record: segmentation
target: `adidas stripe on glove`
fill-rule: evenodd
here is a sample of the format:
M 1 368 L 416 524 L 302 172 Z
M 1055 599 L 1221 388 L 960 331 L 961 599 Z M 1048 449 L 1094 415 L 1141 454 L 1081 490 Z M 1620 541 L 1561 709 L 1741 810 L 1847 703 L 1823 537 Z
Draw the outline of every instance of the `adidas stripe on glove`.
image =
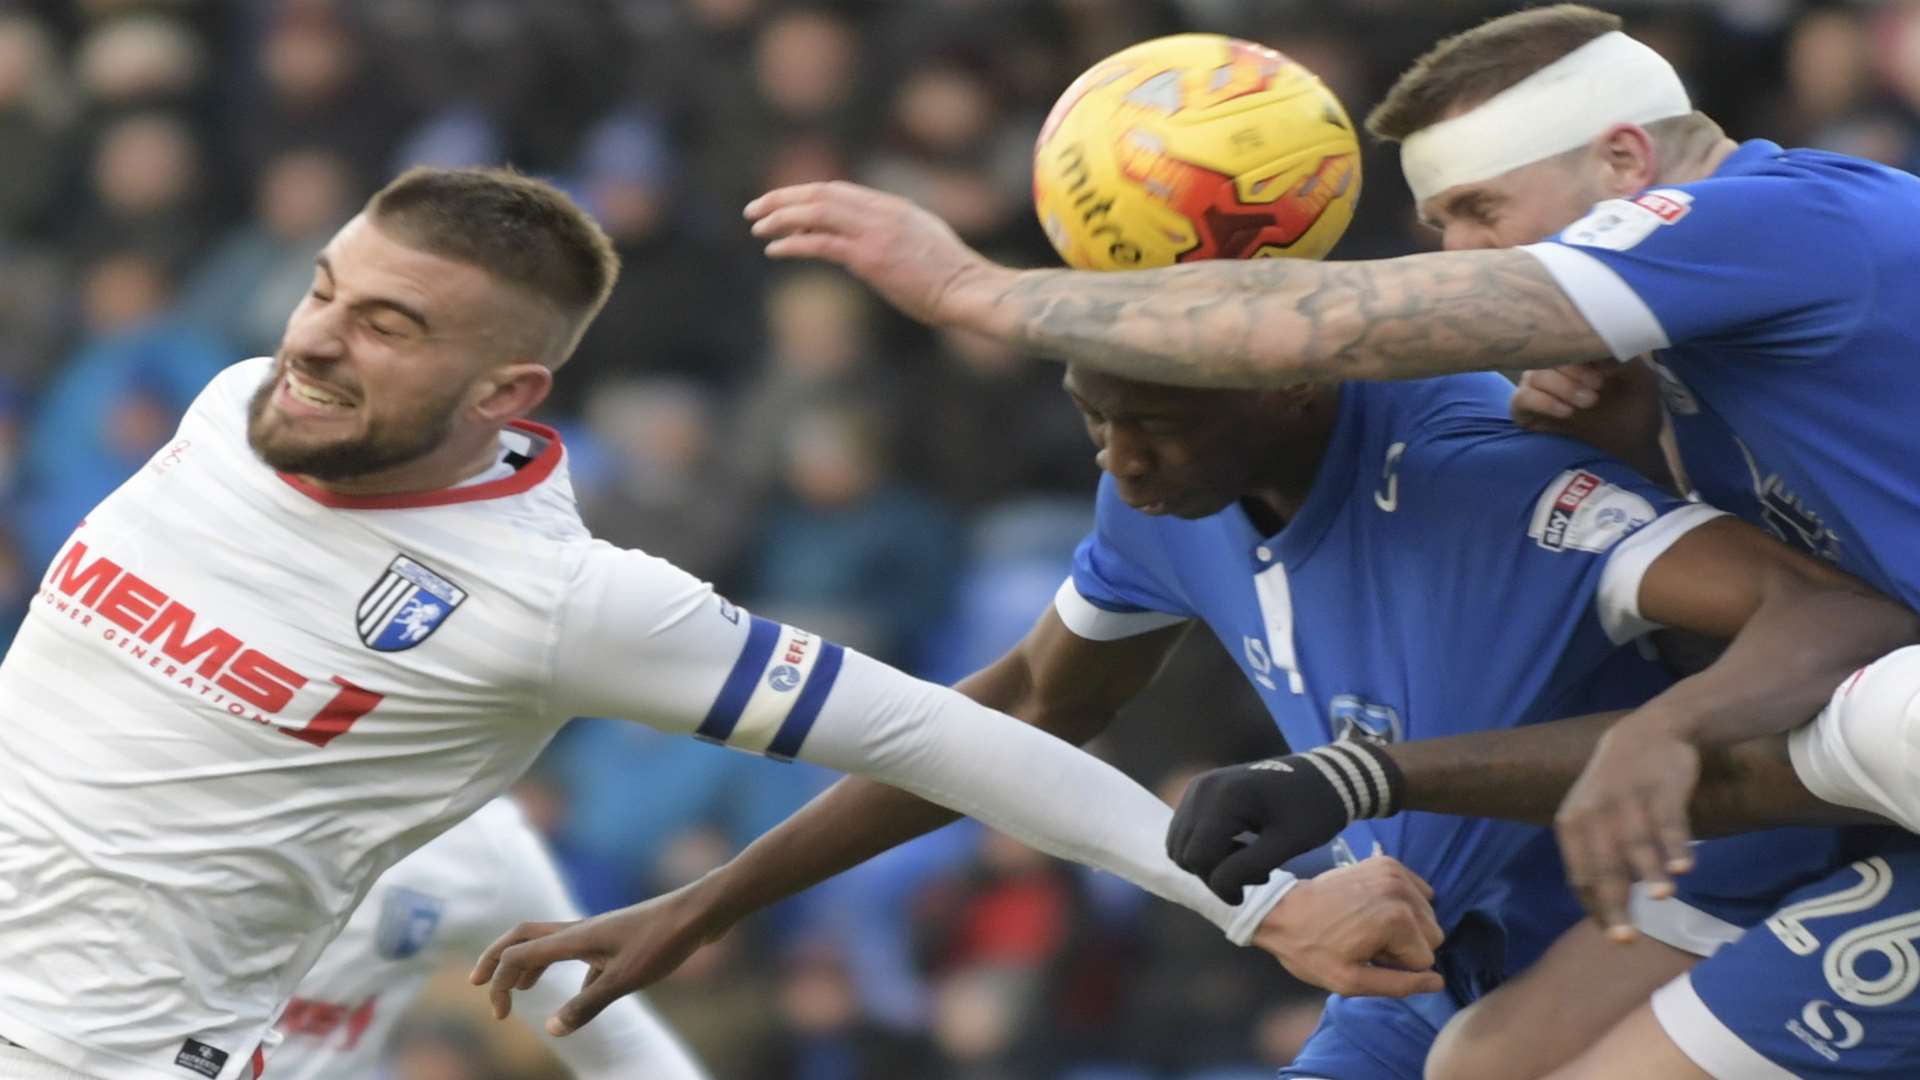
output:
M 1168 854 L 1176 864 L 1205 880 L 1211 891 L 1228 903 L 1239 903 L 1243 888 L 1265 881 L 1274 867 L 1330 841 L 1356 819 L 1387 817 L 1397 812 L 1406 783 L 1400 769 L 1381 748 L 1365 742 L 1341 741 L 1298 754 L 1212 770 L 1192 782 L 1173 818 L 1167 840 Z

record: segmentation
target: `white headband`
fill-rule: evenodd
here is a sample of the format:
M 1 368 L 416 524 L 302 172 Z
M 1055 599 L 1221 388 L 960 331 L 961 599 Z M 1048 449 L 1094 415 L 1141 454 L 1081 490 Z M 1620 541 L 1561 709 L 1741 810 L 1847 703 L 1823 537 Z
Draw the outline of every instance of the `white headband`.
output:
M 1597 38 L 1463 114 L 1439 122 L 1408 136 L 1401 147 L 1401 166 L 1417 204 L 1454 186 L 1482 181 L 1578 147 L 1620 123 L 1644 124 L 1694 111 L 1676 70 L 1653 49 L 1617 30 Z

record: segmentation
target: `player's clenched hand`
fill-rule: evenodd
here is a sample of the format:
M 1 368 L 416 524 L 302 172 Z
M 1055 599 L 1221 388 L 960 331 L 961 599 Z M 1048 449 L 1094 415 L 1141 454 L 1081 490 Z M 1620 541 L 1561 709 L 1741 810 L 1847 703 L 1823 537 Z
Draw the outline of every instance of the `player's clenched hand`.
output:
M 1631 463 L 1640 462 L 1656 445 L 1662 424 L 1657 380 L 1651 369 L 1641 362 L 1623 364 L 1610 360 L 1600 360 L 1524 372 L 1509 403 L 1512 419 L 1522 428 L 1571 437 L 1608 451 Z
M 1694 745 L 1655 722 L 1638 722 L 1630 716 L 1602 737 L 1585 769 L 1556 814 L 1555 825 L 1570 883 L 1586 909 L 1615 940 L 1632 940 L 1635 934 L 1627 909 L 1632 882 L 1644 881 L 1655 898 L 1672 894 L 1671 875 L 1691 869 L 1689 805 L 1700 776 L 1700 753 Z
M 550 1034 L 562 1037 L 583 1026 L 619 998 L 657 982 L 677 969 L 695 950 L 723 933 L 705 928 L 694 913 L 697 909 L 685 889 L 633 906 L 571 923 L 522 923 L 497 940 L 483 953 L 469 979 L 475 985 L 489 985 L 489 996 L 496 1018 L 505 1019 L 511 1012 L 513 991 L 531 989 L 553 963 L 571 960 L 584 961 L 589 969 L 581 988 L 545 1025 Z
M 1202 878 L 1216 895 L 1229 904 L 1240 903 L 1244 888 L 1264 882 L 1273 868 L 1331 841 L 1357 817 L 1385 817 L 1395 812 L 1404 782 L 1397 764 L 1381 749 L 1365 742 L 1341 741 L 1298 754 L 1215 769 L 1201 775 L 1188 786 L 1168 828 L 1167 853 L 1178 866 Z
M 1279 901 L 1253 936 L 1253 943 L 1276 957 L 1293 975 L 1313 985 L 1341 994 L 1400 997 L 1443 990 L 1444 979 L 1434 970 L 1435 952 L 1445 938 L 1431 907 L 1433 890 L 1423 879 L 1389 856 L 1378 855 L 1300 882 Z
M 1602 392 L 1606 389 L 1609 361 L 1592 361 L 1553 368 L 1527 371 L 1521 377 L 1509 405 L 1512 417 L 1518 425 L 1537 430 L 1562 431 L 1561 422 L 1573 420 L 1582 410 L 1593 408 L 1600 404 Z
M 766 254 L 779 258 L 818 258 L 842 265 L 911 317 L 937 326 L 949 322 L 962 297 L 990 303 L 1014 272 L 990 262 L 968 246 L 937 216 L 905 199 L 844 181 L 801 184 L 777 189 L 749 203 L 744 210 L 755 236 L 767 241 Z

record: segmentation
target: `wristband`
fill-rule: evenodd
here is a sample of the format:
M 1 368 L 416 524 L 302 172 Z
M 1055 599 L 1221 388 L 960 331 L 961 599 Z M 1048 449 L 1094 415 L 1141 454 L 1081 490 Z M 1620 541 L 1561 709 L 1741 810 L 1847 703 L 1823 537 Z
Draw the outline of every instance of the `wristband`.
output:
M 1252 765 L 1252 769 L 1276 769 L 1298 767 L 1293 763 L 1306 763 L 1319 771 L 1339 794 L 1349 821 L 1390 816 L 1398 812 L 1404 797 L 1405 778 L 1397 763 L 1380 747 L 1366 741 L 1342 740 L 1295 755 Z

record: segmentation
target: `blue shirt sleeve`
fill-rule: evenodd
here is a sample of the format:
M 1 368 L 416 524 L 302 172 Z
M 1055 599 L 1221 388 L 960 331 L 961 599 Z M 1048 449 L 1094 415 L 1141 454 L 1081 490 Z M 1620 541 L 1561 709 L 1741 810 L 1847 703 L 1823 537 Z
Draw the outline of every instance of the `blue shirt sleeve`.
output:
M 1123 615 L 1151 612 L 1187 618 L 1194 615 L 1182 589 L 1170 555 L 1151 518 L 1127 506 L 1114 491 L 1111 479 L 1103 475 L 1098 492 L 1095 529 L 1075 551 L 1071 581 L 1081 598 L 1102 611 Z
M 1628 542 L 1641 537 L 1634 555 L 1661 551 L 1649 542 L 1717 513 L 1667 494 L 1630 468 L 1572 440 L 1523 432 L 1502 422 L 1472 421 L 1435 426 L 1412 443 L 1402 459 L 1398 529 L 1407 530 L 1394 602 L 1414 626 L 1404 638 L 1409 673 L 1424 686 L 1414 697 L 1426 704 L 1417 738 L 1510 725 L 1587 710 L 1556 711 L 1568 695 L 1606 665 L 1624 642 L 1648 628 L 1637 621 L 1639 573 L 1608 575 L 1614 557 L 1630 565 Z M 1464 670 L 1460 658 L 1473 657 L 1473 667 Z
M 1653 349 L 1698 344 L 1738 350 L 1745 357 L 1805 361 L 1831 354 L 1861 326 L 1875 298 L 1876 270 L 1860 223 L 1842 198 L 1826 198 L 1819 182 L 1764 175 L 1712 178 L 1688 185 L 1652 189 L 1632 199 L 1607 200 L 1551 240 L 1525 249 L 1540 258 L 1592 326 L 1622 360 Z

